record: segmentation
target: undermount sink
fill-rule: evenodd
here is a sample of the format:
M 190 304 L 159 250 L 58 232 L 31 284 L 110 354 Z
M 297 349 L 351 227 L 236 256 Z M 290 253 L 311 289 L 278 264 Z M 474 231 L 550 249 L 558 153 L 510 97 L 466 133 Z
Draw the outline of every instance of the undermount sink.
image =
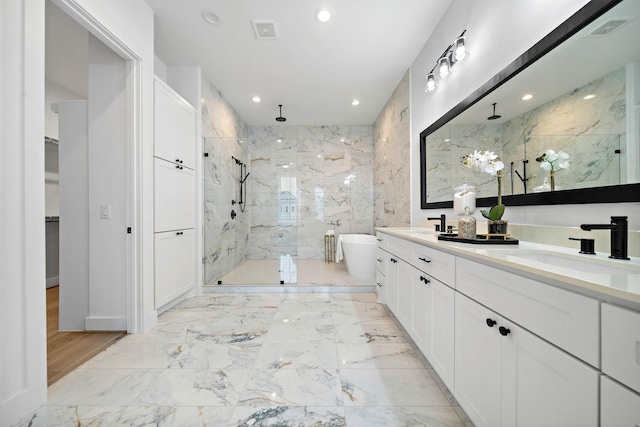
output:
M 507 252 L 489 251 L 491 255 L 500 257 L 514 261 L 522 260 L 576 271 L 589 274 L 625 275 L 634 274 L 640 274 L 640 266 L 630 264 L 625 266 L 624 261 L 619 261 L 611 259 L 595 258 L 588 255 L 576 255 L 544 250 L 515 250 Z

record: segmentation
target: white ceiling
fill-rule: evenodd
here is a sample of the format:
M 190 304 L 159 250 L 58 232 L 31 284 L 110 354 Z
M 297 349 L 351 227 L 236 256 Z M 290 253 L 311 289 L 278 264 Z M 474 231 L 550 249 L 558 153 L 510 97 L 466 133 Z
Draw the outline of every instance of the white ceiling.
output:
M 276 125 L 275 117 L 279 115 L 278 104 L 283 104 L 282 115 L 287 118 L 286 125 L 371 125 L 418 54 L 450 4 L 451 0 L 270 0 L 145 0 L 155 13 L 155 54 L 167 65 L 198 65 L 248 125 Z M 250 20 L 275 20 L 278 36 L 276 40 L 256 40 Z M 314 21 L 314 13 L 320 6 L 332 10 L 333 18 L 329 23 L 321 24 Z M 219 25 L 212 25 L 202 20 L 201 11 L 205 8 L 213 9 L 220 17 Z M 250 99 L 256 94 L 261 100 L 258 105 Z M 361 101 L 358 106 L 351 106 L 353 98 Z

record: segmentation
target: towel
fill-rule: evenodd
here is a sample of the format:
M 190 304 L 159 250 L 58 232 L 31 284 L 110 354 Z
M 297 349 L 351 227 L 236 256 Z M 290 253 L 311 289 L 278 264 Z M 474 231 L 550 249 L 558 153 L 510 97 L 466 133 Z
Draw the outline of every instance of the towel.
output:
M 338 239 L 336 246 L 336 262 L 340 262 L 344 257 L 343 257 L 342 238 L 342 236 L 339 236 Z
M 329 230 L 324 234 L 327 236 L 335 235 L 335 230 Z

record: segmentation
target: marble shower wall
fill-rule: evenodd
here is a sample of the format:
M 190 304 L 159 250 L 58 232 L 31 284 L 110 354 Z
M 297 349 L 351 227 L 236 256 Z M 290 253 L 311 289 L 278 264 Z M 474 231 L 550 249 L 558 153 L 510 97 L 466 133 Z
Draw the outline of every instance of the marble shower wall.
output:
M 202 92 L 202 119 L 203 153 L 208 153 L 208 157 L 203 158 L 204 223 L 203 227 L 204 239 L 204 285 L 212 284 L 247 259 L 248 249 L 249 218 L 248 212 L 242 213 L 237 205 L 231 206 L 231 200 L 239 200 L 237 179 L 240 175 L 239 168 L 232 159 L 233 156 L 248 164 L 248 154 L 246 146 L 242 141 L 246 134 L 246 125 L 211 82 L 203 75 Z M 238 215 L 232 220 L 230 213 L 233 207 Z
M 524 186 L 514 171 L 523 175 L 523 160 L 527 159 L 528 192 L 532 192 L 534 187 L 541 185 L 549 173 L 541 169 L 535 159 L 549 149 L 568 152 L 570 169 L 556 171 L 555 178 L 557 190 L 620 184 L 625 182 L 626 170 L 625 145 L 626 137 L 625 72 L 622 68 L 502 124 L 447 124 L 428 137 L 427 177 L 428 185 L 427 198 L 430 202 L 451 200 L 453 188 L 466 180 L 479 188 L 479 197 L 495 196 L 497 192 L 496 177 L 461 166 L 461 157 L 476 150 L 489 150 L 499 154 L 505 165 L 505 174 L 503 194 L 524 194 Z M 511 161 L 514 169 L 512 190 L 510 172 Z M 596 95 L 588 100 L 583 99 L 587 94 Z
M 330 229 L 335 229 L 337 233 L 373 233 L 373 145 L 372 126 L 257 126 L 248 128 L 249 171 L 247 212 L 250 218 L 249 259 L 275 259 L 288 254 L 297 259 L 324 259 L 324 233 Z M 340 220 L 340 226 L 328 224 Z
M 409 113 L 410 105 L 410 75 L 408 71 L 402 79 L 389 100 L 381 112 L 373 126 L 374 143 L 374 226 L 401 226 L 410 225 L 410 117 Z

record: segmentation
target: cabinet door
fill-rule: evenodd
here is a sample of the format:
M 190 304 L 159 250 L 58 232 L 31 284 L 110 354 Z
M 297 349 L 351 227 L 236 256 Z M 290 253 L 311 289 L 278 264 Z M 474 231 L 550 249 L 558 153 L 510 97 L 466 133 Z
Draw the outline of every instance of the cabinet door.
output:
M 164 233 L 155 233 L 155 289 L 155 307 L 159 308 L 172 300 L 175 290 L 175 244 L 176 236 L 174 232 L 168 232 Z
M 390 310 L 397 316 L 398 308 L 398 284 L 399 280 L 398 273 L 399 268 L 398 267 L 399 259 L 393 255 L 389 255 L 387 270 L 387 304 Z
M 193 169 L 195 168 L 195 146 L 196 142 L 195 138 L 196 120 L 195 110 L 192 106 L 181 100 L 177 100 L 175 104 L 175 143 L 176 159 L 179 159 L 181 165 Z
M 195 171 L 186 167 L 181 169 L 175 169 L 174 204 L 176 222 L 175 223 L 175 229 L 194 228 L 196 215 L 196 194 Z
M 455 291 L 437 280 L 432 279 L 428 285 L 429 293 L 426 304 L 427 318 L 427 352 L 424 354 L 436 372 L 448 388 L 455 393 L 454 374 L 454 361 L 455 305 L 454 301 L 455 297 Z
M 160 82 L 156 80 L 154 83 L 154 156 L 171 162 L 176 161 L 174 143 L 175 126 L 174 111 L 174 94 Z
M 397 278 L 398 306 L 396 316 L 406 330 L 410 330 L 411 326 L 412 308 L 412 295 L 411 284 L 415 269 L 410 265 L 399 258 L 397 264 Z
M 601 376 L 601 427 L 636 427 L 640 425 L 640 395 L 624 387 L 605 376 Z
M 502 366 L 501 336 L 497 330 L 500 319 L 496 314 L 459 293 L 455 293 L 455 397 L 476 427 L 493 427 L 501 425 L 501 370 Z
M 378 300 L 379 303 L 387 305 L 387 289 L 386 276 L 381 273 L 380 271 L 376 271 L 376 285 Z
M 176 207 L 175 209 L 176 201 L 175 197 L 176 191 L 176 165 L 172 163 L 156 158 L 154 164 L 154 173 L 155 177 L 154 184 L 154 231 L 159 232 L 173 230 L 177 229 Z
M 411 327 L 409 331 L 414 341 L 423 354 L 428 360 L 429 347 L 428 343 L 429 341 L 430 317 L 429 308 L 431 304 L 430 300 L 432 296 L 431 281 L 435 279 L 416 269 L 415 268 L 411 283 L 412 305 L 412 312 Z
M 192 229 L 178 231 L 179 234 L 175 240 L 175 255 L 174 259 L 175 267 L 175 296 L 182 294 L 195 286 L 196 270 L 195 243 L 195 230 Z
M 508 335 L 501 338 L 503 351 L 503 375 L 502 388 L 503 426 L 554 426 L 563 427 L 576 426 L 585 427 L 598 425 L 598 372 L 593 368 L 518 326 L 499 321 L 499 325 L 510 329 Z

